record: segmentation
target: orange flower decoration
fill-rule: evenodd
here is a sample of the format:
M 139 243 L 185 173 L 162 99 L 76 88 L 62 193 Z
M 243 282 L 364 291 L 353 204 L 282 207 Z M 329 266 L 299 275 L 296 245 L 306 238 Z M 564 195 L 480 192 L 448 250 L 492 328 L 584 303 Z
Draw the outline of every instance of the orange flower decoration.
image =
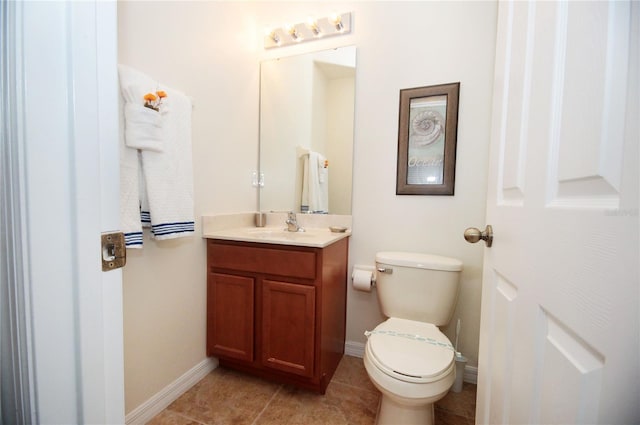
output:
M 145 101 L 144 106 L 148 108 L 152 109 L 156 111 L 159 111 L 162 103 L 162 99 L 167 97 L 166 91 L 160 91 L 160 90 L 155 93 L 148 93 L 143 96 L 143 98 Z

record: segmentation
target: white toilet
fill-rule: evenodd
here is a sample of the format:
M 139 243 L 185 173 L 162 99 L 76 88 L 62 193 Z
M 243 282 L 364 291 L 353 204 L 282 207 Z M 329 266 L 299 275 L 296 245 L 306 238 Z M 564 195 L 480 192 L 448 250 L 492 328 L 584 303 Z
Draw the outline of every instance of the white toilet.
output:
M 433 403 L 445 396 L 455 381 L 455 351 L 449 340 L 438 328 L 450 321 L 457 299 L 462 262 L 456 259 L 433 255 L 403 252 L 381 252 L 376 255 L 376 284 L 381 310 L 388 319 L 369 332 L 364 355 L 364 364 L 371 381 L 383 393 L 377 420 L 378 425 L 393 424 L 433 424 Z

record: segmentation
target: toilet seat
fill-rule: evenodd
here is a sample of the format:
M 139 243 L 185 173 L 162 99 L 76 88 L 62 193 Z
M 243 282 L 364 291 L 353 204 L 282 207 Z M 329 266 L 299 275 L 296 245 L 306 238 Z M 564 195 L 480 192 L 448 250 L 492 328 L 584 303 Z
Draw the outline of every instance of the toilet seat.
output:
M 445 335 L 433 324 L 397 318 L 389 318 L 369 333 L 367 343 L 372 363 L 385 374 L 402 381 L 416 383 L 427 383 L 436 381 L 449 374 L 454 363 L 454 349 Z

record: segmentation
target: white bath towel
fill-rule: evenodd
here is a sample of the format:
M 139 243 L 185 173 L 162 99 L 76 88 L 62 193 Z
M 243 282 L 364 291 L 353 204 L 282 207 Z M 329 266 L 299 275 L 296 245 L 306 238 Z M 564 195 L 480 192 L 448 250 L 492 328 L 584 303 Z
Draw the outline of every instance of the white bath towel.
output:
M 125 121 L 125 142 L 128 147 L 143 150 L 149 150 L 157 152 L 163 152 L 162 114 L 159 112 L 144 106 L 142 104 L 129 101 L 125 103 L 124 107 Z
M 161 115 L 162 140 L 164 146 L 162 151 L 140 150 L 129 147 L 123 140 L 121 144 L 121 223 L 125 236 L 127 247 L 136 248 L 142 247 L 142 226 L 151 226 L 151 235 L 157 239 L 167 239 L 191 235 L 194 231 L 192 154 L 191 141 L 191 100 L 179 91 L 164 87 L 142 73 L 124 65 L 119 65 L 121 92 L 124 102 L 143 105 L 143 94 L 161 89 L 168 94 L 164 101 L 166 108 Z
M 304 156 L 302 193 L 301 212 L 328 213 L 328 165 L 324 156 L 316 152 L 310 151 L 309 154 Z
M 163 131 L 165 143 L 165 148 L 163 152 L 155 152 L 147 150 L 141 151 L 142 167 L 144 182 L 149 209 L 152 236 L 158 239 L 170 239 L 194 234 L 193 185 L 192 152 L 191 139 L 191 116 L 192 108 L 190 99 L 181 92 L 168 88 L 163 88 L 167 93 L 166 103 L 170 106 L 169 111 L 163 115 Z
M 124 115 L 124 99 L 121 95 L 120 102 L 120 124 L 119 128 L 120 150 L 120 227 L 124 234 L 125 238 L 125 244 L 127 248 L 142 248 L 143 240 L 143 234 L 140 217 L 139 174 L 139 155 L 137 150 L 129 147 L 125 144 Z

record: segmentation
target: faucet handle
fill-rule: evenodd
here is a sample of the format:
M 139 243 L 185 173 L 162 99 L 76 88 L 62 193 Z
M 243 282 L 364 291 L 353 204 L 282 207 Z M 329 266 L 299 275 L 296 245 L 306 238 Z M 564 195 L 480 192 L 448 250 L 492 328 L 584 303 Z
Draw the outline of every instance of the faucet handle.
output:
M 291 232 L 304 232 L 304 229 L 299 226 L 297 222 L 296 215 L 296 213 L 292 211 L 291 210 L 288 214 L 288 218 L 286 221 L 287 227 L 286 231 L 287 230 Z

